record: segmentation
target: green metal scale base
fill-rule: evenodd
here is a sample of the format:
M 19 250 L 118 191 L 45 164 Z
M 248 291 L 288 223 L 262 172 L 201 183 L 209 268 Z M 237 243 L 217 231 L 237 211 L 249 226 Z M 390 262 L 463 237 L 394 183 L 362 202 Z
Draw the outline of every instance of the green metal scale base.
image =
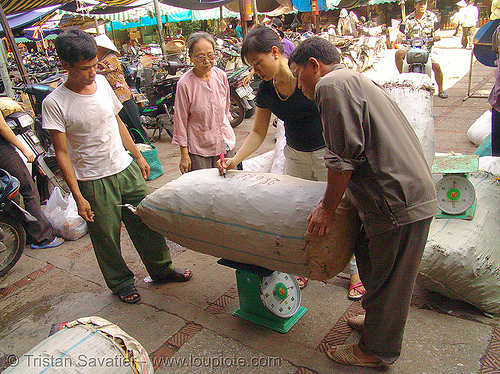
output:
M 277 307 L 285 313 L 287 308 L 294 308 L 290 312 L 294 314 L 289 317 L 285 318 L 270 312 L 269 307 L 265 305 L 262 300 L 261 286 L 264 279 L 272 275 L 274 272 L 264 268 L 223 259 L 220 259 L 218 263 L 235 269 L 240 306 L 233 313 L 233 315 L 260 325 L 281 333 L 285 333 L 289 331 L 305 313 L 307 309 L 301 305 L 297 308 L 293 307 L 294 303 L 300 304 L 300 289 L 288 291 L 284 284 L 280 282 L 275 284 L 276 294 Z

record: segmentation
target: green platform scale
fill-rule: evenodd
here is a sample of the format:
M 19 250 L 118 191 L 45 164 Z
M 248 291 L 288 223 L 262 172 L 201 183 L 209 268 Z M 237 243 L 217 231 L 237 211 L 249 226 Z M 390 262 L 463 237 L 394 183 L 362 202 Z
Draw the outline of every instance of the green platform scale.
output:
M 443 156 L 436 156 L 431 169 L 432 173 L 438 173 L 443 174 L 442 178 L 436 182 L 437 202 L 439 212 L 436 218 L 472 220 L 474 216 L 476 199 L 475 191 L 474 187 L 468 178 L 468 173 L 478 172 L 479 162 L 479 155 L 445 155 Z
M 236 316 L 282 333 L 287 333 L 305 313 L 307 309 L 300 305 L 301 301 L 300 289 L 295 276 L 275 271 L 252 265 L 245 264 L 223 259 L 220 259 L 218 263 L 235 269 L 240 306 L 232 314 Z

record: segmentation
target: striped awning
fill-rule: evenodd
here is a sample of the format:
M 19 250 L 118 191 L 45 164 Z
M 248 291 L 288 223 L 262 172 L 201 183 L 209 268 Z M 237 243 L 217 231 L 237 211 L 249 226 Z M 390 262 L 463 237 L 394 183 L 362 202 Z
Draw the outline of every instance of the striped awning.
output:
M 71 0 L 8 0 L 0 0 L 1 5 L 5 14 L 11 14 L 23 12 L 44 7 L 54 5 L 63 4 L 68 3 L 73 1 Z M 104 5 L 109 6 L 121 6 L 128 5 L 136 0 L 100 0 L 99 2 Z

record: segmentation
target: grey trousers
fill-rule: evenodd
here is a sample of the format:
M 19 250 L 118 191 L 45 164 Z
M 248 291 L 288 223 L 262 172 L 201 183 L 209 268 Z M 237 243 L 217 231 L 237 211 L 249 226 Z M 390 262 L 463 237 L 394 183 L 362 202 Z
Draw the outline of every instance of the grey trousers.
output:
M 362 305 L 366 312 L 363 334 L 360 341 L 359 346 L 364 353 L 375 356 L 389 364 L 393 363 L 400 355 L 404 331 L 415 281 L 425 246 L 432 217 L 368 238 L 362 232 L 358 238 L 354 251 L 356 257 L 361 279 L 367 291 L 363 298 Z
M 217 168 L 217 162 L 220 157 L 219 155 L 215 156 L 210 156 L 206 157 L 190 153 L 189 154 L 191 161 L 191 171 L 212 168 Z M 225 153 L 225 158 L 232 158 L 235 154 L 234 149 Z

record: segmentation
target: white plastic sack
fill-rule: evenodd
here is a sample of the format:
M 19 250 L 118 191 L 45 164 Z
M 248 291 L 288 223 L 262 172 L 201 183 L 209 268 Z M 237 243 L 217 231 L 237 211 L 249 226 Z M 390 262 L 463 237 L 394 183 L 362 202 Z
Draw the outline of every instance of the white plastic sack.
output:
M 145 197 L 135 211 L 149 227 L 175 242 L 190 249 L 222 258 L 301 276 L 310 276 L 306 258 L 304 237 L 307 226 L 307 218 L 324 194 L 326 183 L 306 180 L 284 175 L 229 170 L 225 178 L 218 175 L 218 169 L 204 169 L 185 174 Z M 331 230 L 335 238 L 335 249 L 349 251 L 359 230 L 358 216 L 355 209 L 337 209 L 338 218 Z
M 277 119 L 276 143 L 275 148 L 275 153 L 270 173 L 279 174 L 283 174 L 284 172 L 285 157 L 284 152 L 284 148 L 286 144 L 285 129 L 283 120 Z
M 479 117 L 470 127 L 467 132 L 467 136 L 469 140 L 477 146 L 481 144 L 491 132 L 491 118 L 492 114 L 490 110 L 486 110 L 484 114 Z
M 386 90 L 398 105 L 412 126 L 421 144 L 426 162 L 431 167 L 435 153 L 435 140 L 433 110 L 433 88 L 431 79 L 425 74 L 405 73 L 387 77 L 375 75 L 369 77 L 386 89 Z
M 275 155 L 275 151 L 271 150 L 263 154 L 253 157 L 242 162 L 244 171 L 263 172 L 270 172 L 273 162 Z
M 488 172 L 494 175 L 495 177 L 500 178 L 500 157 L 488 156 L 484 156 L 479 158 L 479 170 L 483 171 Z
M 13 374 L 37 374 L 41 373 L 52 374 L 60 373 L 71 374 L 154 374 L 154 368 L 146 349 L 134 338 L 129 335 L 116 325 L 100 317 L 92 316 L 78 319 L 68 323 L 59 331 L 41 342 L 20 358 L 16 366 L 7 371 Z
M 428 239 L 419 271 L 417 282 L 426 288 L 444 295 L 450 298 L 464 301 L 476 306 L 483 311 L 495 314 L 500 313 L 500 236 L 499 232 L 500 222 L 500 183 L 489 174 L 480 172 L 470 175 L 469 179 L 475 187 L 477 198 L 475 214 L 473 220 L 451 219 L 434 219 L 431 225 Z
M 85 220 L 79 215 L 77 205 L 71 193 L 64 198 L 59 188 L 55 187 L 51 194 L 46 206 L 44 213 L 47 217 L 52 226 L 58 235 L 68 240 L 76 240 L 86 234 L 88 230 Z

